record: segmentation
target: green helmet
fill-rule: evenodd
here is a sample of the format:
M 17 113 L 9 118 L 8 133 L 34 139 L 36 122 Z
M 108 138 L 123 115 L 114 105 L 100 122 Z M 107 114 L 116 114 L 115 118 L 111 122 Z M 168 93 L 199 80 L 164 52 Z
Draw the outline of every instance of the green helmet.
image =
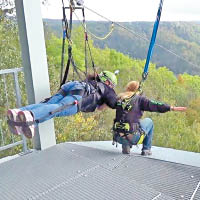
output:
M 115 74 L 109 71 L 102 71 L 99 75 L 100 80 L 103 82 L 108 81 L 106 80 L 110 81 L 113 86 L 116 86 L 117 84 L 117 78 Z

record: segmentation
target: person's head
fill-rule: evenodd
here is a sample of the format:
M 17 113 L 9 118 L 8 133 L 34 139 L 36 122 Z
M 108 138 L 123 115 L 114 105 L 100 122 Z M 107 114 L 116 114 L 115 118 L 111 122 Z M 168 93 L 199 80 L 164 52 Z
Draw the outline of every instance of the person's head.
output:
M 117 78 L 115 74 L 109 71 L 102 71 L 99 75 L 99 79 L 107 85 L 112 88 L 114 88 L 117 84 Z
M 126 85 L 125 90 L 125 92 L 119 94 L 118 97 L 118 98 L 123 99 L 131 97 L 136 91 L 137 93 L 138 88 L 139 90 L 139 85 L 140 85 L 138 81 L 131 81 Z
M 125 91 L 128 92 L 136 92 L 138 90 L 139 86 L 139 82 L 137 81 L 130 81 L 126 86 L 126 87 Z

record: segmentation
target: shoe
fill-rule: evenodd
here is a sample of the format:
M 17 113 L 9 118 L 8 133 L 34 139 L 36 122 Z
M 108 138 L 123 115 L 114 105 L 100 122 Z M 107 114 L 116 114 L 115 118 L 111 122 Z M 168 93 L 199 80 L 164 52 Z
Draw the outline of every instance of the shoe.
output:
M 19 122 L 20 121 L 18 117 L 18 113 L 20 112 L 20 109 L 9 109 L 7 112 L 7 116 L 8 120 L 15 122 Z M 8 123 L 9 130 L 14 134 L 17 135 L 21 135 L 22 132 L 23 134 L 22 127 L 20 126 L 15 126 L 14 124 Z
M 152 151 L 150 149 L 148 150 L 142 150 L 141 155 L 145 156 L 149 156 L 152 155 Z
M 19 118 L 21 122 L 34 122 L 34 119 L 31 113 L 32 112 L 25 110 L 27 111 L 20 111 L 18 114 L 18 118 Z M 23 133 L 26 137 L 30 139 L 34 136 L 35 132 L 35 126 L 34 124 L 30 125 L 26 124 L 28 125 L 23 125 L 22 128 Z
M 122 153 L 125 154 L 130 154 L 130 146 L 128 145 L 123 145 L 122 143 Z

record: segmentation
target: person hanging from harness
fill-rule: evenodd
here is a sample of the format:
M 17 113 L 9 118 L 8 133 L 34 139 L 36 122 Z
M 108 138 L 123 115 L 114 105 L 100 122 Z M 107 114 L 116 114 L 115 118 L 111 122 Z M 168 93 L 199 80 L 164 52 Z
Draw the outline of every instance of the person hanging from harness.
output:
M 62 85 L 60 90 L 56 94 L 40 103 L 36 104 L 29 105 L 18 109 L 9 109 L 7 112 L 8 124 L 10 131 L 14 134 L 19 134 L 23 133 L 27 138 L 32 138 L 34 135 L 36 125 L 50 119 L 54 117 L 58 117 L 74 115 L 80 111 L 83 112 L 93 112 L 97 109 L 102 110 L 100 109 L 106 105 L 112 109 L 116 108 L 117 96 L 113 88 L 117 85 L 117 79 L 114 73 L 108 71 L 104 71 L 99 74 L 93 75 L 88 75 L 85 81 L 70 81 Z
M 151 150 L 154 127 L 153 122 L 150 118 L 141 119 L 143 115 L 144 111 L 163 113 L 170 111 L 184 111 L 188 108 L 184 107 L 175 107 L 170 105 L 155 101 L 150 100 L 147 98 L 139 94 L 138 90 L 139 88 L 139 82 L 135 81 L 132 81 L 127 84 L 125 92 L 119 94 L 116 109 L 116 118 L 114 119 L 113 130 L 113 144 L 116 142 L 122 144 L 122 154 L 130 154 L 130 148 L 134 145 L 143 144 L 141 155 L 147 156 L 152 154 Z

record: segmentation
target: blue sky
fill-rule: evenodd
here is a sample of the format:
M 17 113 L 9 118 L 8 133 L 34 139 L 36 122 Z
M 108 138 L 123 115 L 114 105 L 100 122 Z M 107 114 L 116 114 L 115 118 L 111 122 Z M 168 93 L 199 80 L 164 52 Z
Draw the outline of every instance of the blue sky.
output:
M 154 21 L 155 19 L 158 7 L 160 0 L 85 0 L 85 6 L 90 8 L 103 15 L 113 21 Z M 200 0 L 164 0 L 162 16 L 160 21 L 190 21 L 194 20 L 196 21 L 200 21 Z M 62 18 L 62 0 L 48 0 L 48 4 L 46 6 L 42 6 L 42 12 L 43 18 L 47 18 L 60 19 Z M 86 20 L 103 20 L 103 19 L 90 12 L 86 10 Z M 68 3 L 68 0 L 64 0 L 67 7 Z M 81 12 L 77 11 L 77 14 Z

